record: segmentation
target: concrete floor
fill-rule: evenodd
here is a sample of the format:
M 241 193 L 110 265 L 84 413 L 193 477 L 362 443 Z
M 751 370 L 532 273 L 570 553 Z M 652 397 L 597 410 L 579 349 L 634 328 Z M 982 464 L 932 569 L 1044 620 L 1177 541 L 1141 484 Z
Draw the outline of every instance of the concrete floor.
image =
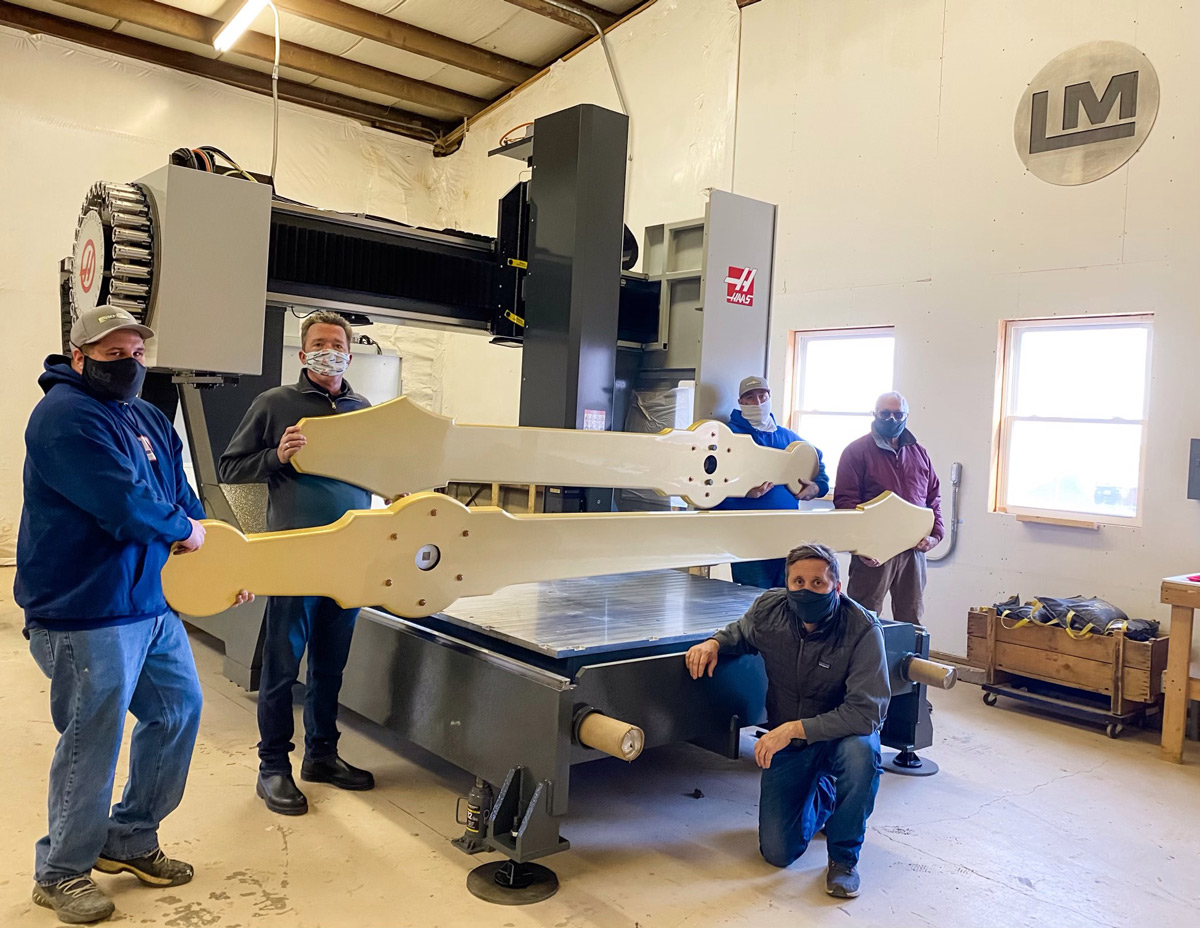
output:
M 606 760 L 573 769 L 571 814 L 561 829 L 574 848 L 549 860 L 563 884 L 555 898 L 523 909 L 489 906 L 465 892 L 466 873 L 489 857 L 467 858 L 447 843 L 463 829 L 454 822 L 455 798 L 468 788 L 469 776 L 358 718 L 346 719 L 343 754 L 376 772 L 376 790 L 354 794 L 309 784 L 310 814 L 290 819 L 270 814 L 254 796 L 255 700 L 220 675 L 221 656 L 208 639 L 192 638 L 207 700 L 186 798 L 162 829 L 164 848 L 197 866 L 193 883 L 164 891 L 142 887 L 131 877 L 97 876 L 119 907 L 114 921 L 168 928 L 324 928 L 625 926 L 647 928 L 709 925 L 980 928 L 1143 926 L 1191 928 L 1200 924 L 1200 749 L 1189 742 L 1187 766 L 1160 762 L 1154 733 L 1134 731 L 1112 742 L 1100 730 L 1042 718 L 1012 707 L 986 708 L 973 685 L 934 695 L 937 745 L 929 753 L 944 769 L 932 780 L 885 776 L 861 862 L 863 894 L 853 901 L 833 901 L 822 892 L 825 858 L 819 842 L 786 872 L 769 867 L 758 857 L 755 830 L 758 774 L 749 752 L 735 763 L 686 745 L 655 750 L 630 765 Z M 12 570 L 0 570 L 0 743 L 6 743 L 0 813 L 6 832 L 0 863 L 0 927 L 55 925 L 53 914 L 30 903 L 32 845 L 44 831 L 45 776 L 56 737 L 48 717 L 47 684 L 29 657 L 10 594 Z

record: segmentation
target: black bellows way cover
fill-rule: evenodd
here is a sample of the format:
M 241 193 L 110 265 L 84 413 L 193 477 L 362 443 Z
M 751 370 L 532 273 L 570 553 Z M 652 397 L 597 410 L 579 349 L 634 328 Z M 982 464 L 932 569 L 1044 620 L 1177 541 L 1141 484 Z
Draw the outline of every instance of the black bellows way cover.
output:
M 1019 594 L 993 606 L 999 617 L 1010 622 L 1027 621 L 1037 625 L 1061 627 L 1077 635 L 1098 634 L 1110 634 L 1122 628 L 1130 640 L 1145 641 L 1157 636 L 1159 628 L 1157 621 L 1130 618 L 1118 607 L 1098 597 L 1074 596 L 1061 598 L 1038 596 L 1031 603 L 1021 604 Z

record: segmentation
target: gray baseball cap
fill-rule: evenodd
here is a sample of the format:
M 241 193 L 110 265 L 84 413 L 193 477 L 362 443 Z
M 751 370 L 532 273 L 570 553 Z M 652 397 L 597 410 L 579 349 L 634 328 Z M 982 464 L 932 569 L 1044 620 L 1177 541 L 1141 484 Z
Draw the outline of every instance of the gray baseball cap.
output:
M 72 326 L 69 340 L 74 347 L 81 347 L 98 342 L 111 332 L 123 329 L 133 329 L 145 339 L 152 338 L 155 334 L 152 329 L 140 323 L 126 310 L 106 305 L 101 305 L 82 313 Z
M 740 384 L 739 389 L 739 398 L 750 391 L 759 389 L 764 390 L 770 393 L 770 388 L 767 382 L 764 378 L 756 376 L 751 376 L 743 379 Z

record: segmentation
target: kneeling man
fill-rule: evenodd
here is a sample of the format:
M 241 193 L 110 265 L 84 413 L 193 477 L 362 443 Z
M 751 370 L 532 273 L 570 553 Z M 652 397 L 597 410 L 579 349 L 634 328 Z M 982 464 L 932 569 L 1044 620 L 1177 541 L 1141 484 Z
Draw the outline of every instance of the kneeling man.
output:
M 767 706 L 769 730 L 757 743 L 754 756 L 762 771 L 759 818 L 760 851 L 773 866 L 786 867 L 803 854 L 813 836 L 824 827 L 829 857 L 825 888 L 830 895 L 846 898 L 858 895 L 860 882 L 856 866 L 878 787 L 881 770 L 879 734 L 891 696 L 882 633 L 876 615 L 842 594 L 836 553 L 822 544 L 805 544 L 793 549 L 786 558 L 787 588 L 764 592 L 743 617 L 689 650 L 684 658 L 693 679 L 712 674 L 720 654 L 761 653 L 768 677 Z

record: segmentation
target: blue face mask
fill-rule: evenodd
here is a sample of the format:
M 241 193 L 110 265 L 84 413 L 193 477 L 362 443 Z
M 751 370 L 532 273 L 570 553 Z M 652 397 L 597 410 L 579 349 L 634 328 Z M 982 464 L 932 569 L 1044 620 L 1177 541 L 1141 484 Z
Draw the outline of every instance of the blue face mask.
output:
M 799 590 L 787 592 L 788 605 L 791 611 L 801 622 L 821 628 L 830 622 L 838 612 L 839 594 L 835 591 L 820 593 L 810 590 Z
M 872 427 L 875 433 L 881 438 L 888 441 L 894 440 L 903 432 L 906 427 L 906 419 L 897 420 L 893 419 L 880 419 L 876 418 L 873 422 Z

